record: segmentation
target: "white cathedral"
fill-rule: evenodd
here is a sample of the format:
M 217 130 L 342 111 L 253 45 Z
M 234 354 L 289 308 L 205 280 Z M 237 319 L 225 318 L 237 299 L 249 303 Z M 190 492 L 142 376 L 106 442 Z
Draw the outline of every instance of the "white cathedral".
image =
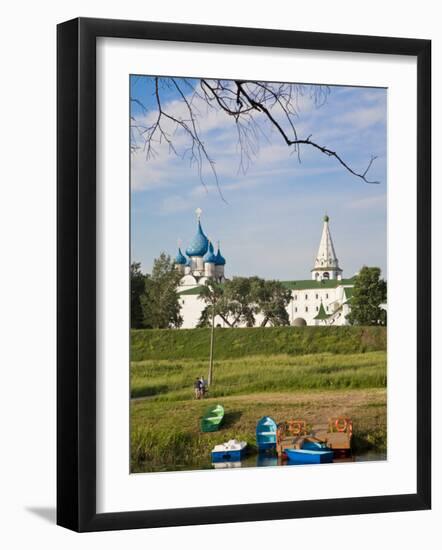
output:
M 311 278 L 307 280 L 282 281 L 282 284 L 291 290 L 292 299 L 287 307 L 290 322 L 292 326 L 343 325 L 348 324 L 346 317 L 350 311 L 350 304 L 355 278 L 344 279 L 335 251 L 329 227 L 329 217 L 325 215 L 323 221 L 323 228 L 318 251 L 311 274 Z M 224 273 L 226 261 L 221 253 L 219 243 L 216 254 L 212 243 L 205 235 L 201 225 L 201 209 L 197 209 L 197 232 L 190 245 L 185 251 L 186 257 L 179 247 L 175 262 L 175 266 L 183 275 L 178 288 L 183 323 L 182 328 L 195 328 L 206 304 L 199 299 L 200 289 L 208 279 L 213 278 L 222 283 L 227 280 Z M 218 317 L 214 320 L 217 326 L 225 326 L 224 321 Z M 256 315 L 256 326 L 260 326 L 260 315 Z

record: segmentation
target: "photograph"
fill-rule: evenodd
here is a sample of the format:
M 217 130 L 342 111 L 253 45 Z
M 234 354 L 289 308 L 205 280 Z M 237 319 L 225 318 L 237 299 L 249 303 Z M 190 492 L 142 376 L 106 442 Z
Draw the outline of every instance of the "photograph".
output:
M 375 88 L 131 74 L 130 79 L 130 137 L 131 225 L 130 302 L 131 322 L 130 403 L 131 473 L 246 467 L 314 465 L 387 459 L 387 88 Z
M 76 0 L 56 2 L 5 3 L 2 39 L 3 172 L 2 249 L 2 410 L 1 549 L 22 550 L 44 541 L 44 550 L 96 549 L 98 542 L 113 550 L 129 544 L 168 550 L 225 550 L 233 545 L 259 550 L 289 545 L 335 544 L 342 539 L 361 550 L 393 546 L 415 550 L 441 538 L 442 498 L 438 459 L 442 454 L 442 439 L 433 433 L 441 425 L 442 349 L 442 287 L 432 280 L 441 270 L 442 220 L 436 205 L 442 204 L 442 139 L 439 100 L 442 90 L 442 36 L 436 3 L 400 5 L 374 0 L 361 13 L 352 2 L 277 3 L 265 6 L 231 0 L 216 5 L 205 2 L 130 3 Z M 22 118 L 31 121 L 32 132 L 25 132 Z

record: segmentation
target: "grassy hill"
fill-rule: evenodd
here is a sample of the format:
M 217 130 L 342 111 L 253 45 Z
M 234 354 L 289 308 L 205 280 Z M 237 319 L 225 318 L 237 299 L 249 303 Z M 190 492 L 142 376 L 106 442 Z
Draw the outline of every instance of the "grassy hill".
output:
M 216 329 L 216 340 L 215 357 L 219 360 L 238 358 L 255 355 L 272 355 L 276 354 L 301 355 L 321 353 L 352 354 L 386 350 L 386 327 L 366 327 L 346 326 L 343 327 L 267 327 L 227 329 L 221 328 Z M 181 359 L 207 359 L 210 335 L 208 327 L 203 329 L 173 330 L 131 330 L 131 361 L 140 361 L 152 359 L 176 360 Z

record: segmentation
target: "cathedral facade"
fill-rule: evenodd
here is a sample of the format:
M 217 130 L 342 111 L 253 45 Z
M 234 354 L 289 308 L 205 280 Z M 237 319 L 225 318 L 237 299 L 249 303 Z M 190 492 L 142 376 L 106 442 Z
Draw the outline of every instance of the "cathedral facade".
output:
M 329 225 L 329 218 L 326 214 L 323 219 L 322 233 L 318 250 L 309 279 L 301 280 L 281 281 L 291 292 L 291 300 L 287 308 L 290 324 L 295 326 L 348 325 L 346 318 L 350 311 L 351 298 L 354 285 L 354 278 L 344 279 L 334 247 Z M 214 279 L 221 283 L 226 281 L 225 273 L 226 259 L 222 256 L 219 243 L 216 254 L 212 243 L 205 235 L 201 225 L 201 210 L 197 208 L 197 232 L 184 254 L 179 247 L 174 266 L 182 275 L 178 289 L 183 321 L 182 328 L 195 328 L 206 305 L 199 297 L 201 287 L 210 279 Z M 224 321 L 218 317 L 214 320 L 217 326 L 225 326 Z M 259 313 L 256 317 L 256 326 L 260 325 L 261 321 Z

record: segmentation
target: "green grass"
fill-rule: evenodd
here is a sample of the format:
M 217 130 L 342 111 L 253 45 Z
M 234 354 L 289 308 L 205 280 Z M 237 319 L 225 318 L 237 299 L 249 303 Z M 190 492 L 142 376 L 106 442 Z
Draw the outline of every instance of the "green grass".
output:
M 344 415 L 352 418 L 354 427 L 353 449 L 356 453 L 371 450 L 382 452 L 386 450 L 386 388 L 374 388 L 361 390 L 316 390 L 293 393 L 266 393 L 247 396 L 235 396 L 223 398 L 222 403 L 226 410 L 225 418 L 220 430 L 212 433 L 201 433 L 199 423 L 201 417 L 208 404 L 218 402 L 214 399 L 199 401 L 175 402 L 142 400 L 133 402 L 131 406 L 131 467 L 133 472 L 210 468 L 210 452 L 214 445 L 233 438 L 247 441 L 251 450 L 255 450 L 255 429 L 257 420 L 266 414 L 270 414 L 278 421 L 294 417 L 301 417 L 311 425 L 327 421 L 329 417 Z
M 294 355 L 303 355 L 321 353 L 350 354 L 386 350 L 386 327 L 360 327 L 347 326 L 343 327 L 278 327 L 225 329 L 219 328 L 215 330 L 216 358 L 220 360 L 256 356 L 281 354 Z M 187 330 L 131 330 L 131 361 L 156 360 L 162 359 L 172 361 L 185 359 L 204 360 L 208 357 L 209 329 L 191 329 Z
M 255 356 L 236 359 L 216 360 L 214 366 L 214 382 L 210 391 L 210 397 L 218 397 L 241 394 L 245 395 L 267 391 L 274 392 L 318 389 L 367 388 L 386 386 L 385 352 L 370 352 L 362 354 L 337 355 L 333 354 L 318 354 L 295 357 L 287 355 Z M 192 385 L 195 378 L 206 374 L 208 369 L 208 361 L 184 359 L 180 361 L 150 360 L 132 363 L 131 374 L 131 397 L 151 396 L 152 399 L 172 401 L 193 399 Z
M 133 472 L 203 468 L 210 468 L 210 451 L 215 444 L 234 438 L 246 440 L 253 450 L 256 422 L 263 415 L 271 415 L 278 421 L 297 416 L 312 424 L 326 421 L 331 416 L 348 415 L 353 419 L 355 432 L 354 443 L 355 451 L 375 450 L 384 452 L 386 445 L 386 351 L 338 354 L 327 353 L 296 356 L 286 354 L 271 355 L 265 354 L 249 357 L 216 359 L 214 369 L 214 383 L 210 389 L 209 399 L 198 401 L 193 399 L 193 379 L 207 372 L 207 359 L 151 359 L 133 362 L 131 368 L 131 391 L 134 398 L 131 403 L 131 467 Z M 217 402 L 223 404 L 227 413 L 220 431 L 204 434 L 200 433 L 199 422 L 203 412 L 208 405 Z

